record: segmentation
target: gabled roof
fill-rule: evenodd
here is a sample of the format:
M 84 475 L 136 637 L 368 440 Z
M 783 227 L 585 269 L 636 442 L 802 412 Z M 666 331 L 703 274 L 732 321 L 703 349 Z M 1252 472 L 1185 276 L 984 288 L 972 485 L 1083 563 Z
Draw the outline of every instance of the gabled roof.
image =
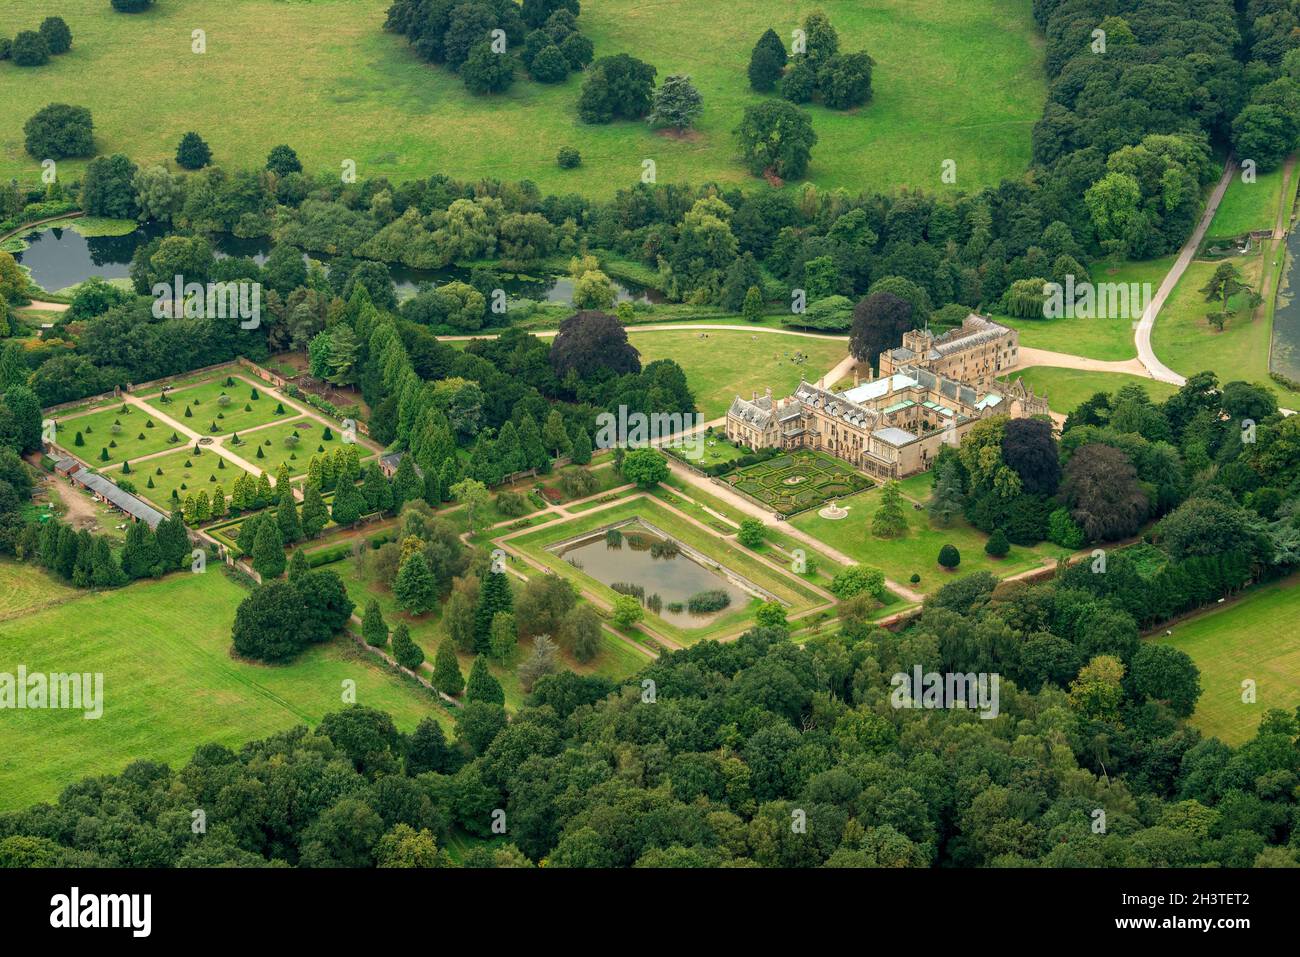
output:
M 383 468 L 389 469 L 395 472 L 399 466 L 402 459 L 406 453 L 401 451 L 387 453 L 381 456 L 379 460 L 379 465 Z M 418 464 L 413 463 L 412 464 L 417 477 L 423 478 L 423 471 Z
M 737 394 L 728 412 L 728 418 L 737 418 L 747 425 L 760 430 L 766 430 L 770 425 L 773 419 L 773 413 L 772 402 L 764 396 L 756 401 L 746 400 Z
M 166 516 L 161 512 L 124 490 L 102 475 L 83 469 L 70 475 L 71 480 L 87 488 L 121 510 L 148 524 L 151 529 L 155 528 Z

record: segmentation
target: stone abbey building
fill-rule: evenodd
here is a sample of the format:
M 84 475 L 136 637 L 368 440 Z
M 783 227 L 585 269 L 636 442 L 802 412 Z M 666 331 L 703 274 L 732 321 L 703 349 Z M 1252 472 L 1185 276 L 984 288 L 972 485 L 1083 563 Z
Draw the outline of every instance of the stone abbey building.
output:
M 1017 380 L 1009 387 L 995 380 L 1017 364 L 1018 333 L 972 313 L 960 327 L 936 338 L 925 329 L 907 332 L 901 347 L 880 354 L 880 376 L 863 381 L 857 376 L 853 387 L 840 393 L 804 380 L 788 398 L 774 399 L 770 387 L 764 396 L 735 397 L 726 417 L 726 435 L 732 442 L 752 448 L 815 449 L 834 455 L 878 479 L 897 479 L 928 469 L 944 443 L 955 445 L 976 420 L 997 414 L 1018 417 L 1048 414 L 1047 402 Z

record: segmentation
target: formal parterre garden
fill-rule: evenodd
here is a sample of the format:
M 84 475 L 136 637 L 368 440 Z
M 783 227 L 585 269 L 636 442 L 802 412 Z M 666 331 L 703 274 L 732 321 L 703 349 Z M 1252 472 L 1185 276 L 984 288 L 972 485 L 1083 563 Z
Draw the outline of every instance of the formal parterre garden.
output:
M 223 443 L 235 454 L 273 474 L 277 474 L 282 464 L 286 465 L 291 476 L 300 476 L 307 472 L 312 455 L 331 454 L 344 445 L 343 434 L 338 426 L 327 426 L 310 417 L 301 417 L 241 433 L 237 444 L 232 438 Z M 362 461 L 369 457 L 369 450 L 363 450 Z
M 87 413 L 56 419 L 56 440 L 58 444 L 93 466 L 115 464 L 172 449 L 185 444 L 188 439 L 158 417 L 141 408 L 115 401 L 110 407 Z M 83 444 L 76 444 L 78 434 Z
M 831 500 L 848 496 L 872 487 L 872 482 L 843 461 L 814 450 L 800 450 L 732 472 L 724 480 L 734 488 L 765 504 L 780 515 L 792 515 L 821 505 Z
M 171 388 L 145 391 L 134 404 L 118 399 L 75 407 L 56 417 L 57 443 L 93 468 L 100 469 L 115 482 L 128 481 L 135 487 L 135 493 L 165 511 L 181 507 L 187 495 L 205 491 L 211 496 L 218 485 L 229 498 L 236 478 L 248 471 L 216 450 L 215 442 L 242 461 L 275 477 L 283 464 L 296 479 L 306 476 L 312 455 L 332 455 L 346 443 L 342 424 L 321 422 L 269 386 L 234 373 L 221 370 L 183 379 Z M 375 458 L 375 449 L 361 444 L 361 462 Z
M 120 468 L 104 471 L 114 482 L 129 480 L 135 487 L 135 494 L 147 499 L 165 512 L 180 508 L 188 495 L 206 491 L 211 499 L 219 486 L 227 499 L 232 493 L 235 480 L 247 472 L 214 451 L 200 447 L 188 447 L 131 464 L 131 472 L 123 474 Z
M 285 404 L 264 385 L 256 385 L 240 377 L 220 376 L 199 384 L 144 397 L 147 402 L 190 429 L 204 435 L 229 435 L 298 415 L 297 410 Z

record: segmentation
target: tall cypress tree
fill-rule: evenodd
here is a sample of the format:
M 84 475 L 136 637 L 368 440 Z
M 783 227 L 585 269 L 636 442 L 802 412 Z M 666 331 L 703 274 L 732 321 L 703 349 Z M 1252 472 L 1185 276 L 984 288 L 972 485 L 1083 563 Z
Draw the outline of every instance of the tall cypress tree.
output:
M 399 664 L 408 669 L 415 670 L 423 663 L 425 656 L 422 648 L 411 639 L 408 625 L 403 622 L 397 625 L 392 634 L 392 642 L 393 656 Z
M 573 463 L 579 465 L 588 465 L 592 458 L 593 450 L 591 438 L 585 427 L 579 427 L 573 442 L 573 449 L 571 457 Z
M 259 525 L 253 548 L 252 561 L 254 568 L 264 580 L 277 578 L 285 572 L 286 563 L 283 538 L 278 523 L 274 520 L 264 520 Z
M 127 533 L 122 555 L 123 570 L 130 579 L 139 579 L 152 574 L 161 561 L 161 554 L 155 534 L 146 523 L 138 521 L 130 524 Z
M 303 549 L 295 549 L 292 553 L 288 563 L 287 574 L 287 579 L 292 583 L 310 571 L 310 564 Z
M 329 515 L 319 487 L 314 484 L 309 484 L 305 491 L 301 517 L 301 527 L 305 536 L 309 538 L 317 537 L 329 521 Z
M 125 582 L 125 576 L 112 553 L 111 547 L 106 536 L 98 536 L 95 542 L 92 560 L 92 584 L 97 588 L 106 588 L 117 587 Z
M 410 454 L 404 454 L 401 458 L 393 479 L 393 486 L 394 510 L 398 512 L 405 503 L 421 497 L 424 492 L 424 484 L 416 473 L 414 462 Z M 431 506 L 437 508 L 437 502 L 430 502 Z M 434 474 L 431 469 L 429 474 Z
M 363 616 L 362 625 L 362 635 L 367 644 L 373 647 L 384 647 L 388 641 L 388 629 L 383 617 L 378 601 L 372 597 L 367 603 Z
M 490 673 L 487 666 L 486 658 L 480 654 L 474 660 L 466 685 L 466 700 L 470 702 L 481 701 L 500 705 L 504 705 L 504 692 L 499 682 Z
M 460 670 L 454 644 L 450 639 L 444 639 L 440 644 L 436 653 L 432 681 L 435 688 L 443 693 L 454 697 L 460 695 L 464 688 L 465 682 Z
M 488 572 L 483 578 L 480 586 L 479 599 L 475 610 L 474 629 L 474 650 L 479 654 L 489 654 L 491 650 L 491 629 L 493 619 L 497 612 L 509 612 L 513 610 L 512 595 L 506 572 Z
M 543 473 L 549 472 L 551 465 L 551 460 L 542 440 L 540 430 L 534 418 L 526 413 L 521 417 L 518 433 L 526 468 L 533 469 Z
M 285 493 L 281 498 L 276 513 L 276 520 L 285 543 L 293 543 L 299 541 L 302 537 L 302 527 L 292 493 Z

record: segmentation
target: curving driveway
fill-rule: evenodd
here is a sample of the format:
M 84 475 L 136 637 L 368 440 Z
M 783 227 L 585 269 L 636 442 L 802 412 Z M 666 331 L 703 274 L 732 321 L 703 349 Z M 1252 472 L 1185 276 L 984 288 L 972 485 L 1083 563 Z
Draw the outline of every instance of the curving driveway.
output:
M 1181 386 L 1187 381 L 1184 377 L 1162 363 L 1155 354 L 1151 344 L 1151 334 L 1157 315 L 1196 253 L 1227 189 L 1238 168 L 1234 160 L 1230 158 L 1225 165 L 1224 171 L 1212 192 L 1202 216 L 1195 229 L 1182 248 L 1175 262 L 1141 316 L 1135 331 L 1135 338 L 1139 360 L 1153 379 Z

